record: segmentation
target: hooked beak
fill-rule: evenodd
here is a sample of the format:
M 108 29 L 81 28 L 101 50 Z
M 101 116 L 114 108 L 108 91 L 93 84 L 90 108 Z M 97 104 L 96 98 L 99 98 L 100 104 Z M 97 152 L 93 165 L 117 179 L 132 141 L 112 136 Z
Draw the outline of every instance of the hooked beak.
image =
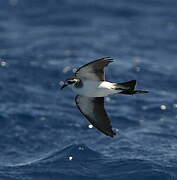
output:
M 67 86 L 69 84 L 64 84 L 61 86 L 61 90 Z

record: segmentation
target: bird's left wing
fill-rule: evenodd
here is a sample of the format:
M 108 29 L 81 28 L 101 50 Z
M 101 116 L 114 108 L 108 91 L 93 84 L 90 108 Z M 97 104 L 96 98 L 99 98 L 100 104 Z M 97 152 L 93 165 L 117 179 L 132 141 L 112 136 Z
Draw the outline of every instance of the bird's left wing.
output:
M 106 57 L 104 58 L 98 59 L 87 64 L 86 64 L 78 69 L 75 74 L 78 77 L 82 79 L 92 80 L 103 81 L 105 80 L 104 69 L 109 63 L 113 62 L 113 61 L 110 57 Z
M 107 114 L 104 108 L 104 97 L 88 97 L 77 95 L 75 99 L 76 104 L 81 113 L 89 120 L 92 125 L 105 134 L 112 137 L 116 135 L 116 134 L 117 133 L 113 132 L 111 122 L 109 119 Z

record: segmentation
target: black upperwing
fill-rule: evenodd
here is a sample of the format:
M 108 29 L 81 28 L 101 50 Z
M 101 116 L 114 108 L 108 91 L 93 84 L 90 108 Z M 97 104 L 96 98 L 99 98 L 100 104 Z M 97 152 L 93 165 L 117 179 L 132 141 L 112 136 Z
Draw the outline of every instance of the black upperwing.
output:
M 103 58 L 96 60 L 84 65 L 78 69 L 75 73 L 75 76 L 80 78 L 81 79 L 87 79 L 92 80 L 103 81 L 105 80 L 104 69 L 109 63 L 113 62 L 113 61 L 110 57 L 107 57 Z

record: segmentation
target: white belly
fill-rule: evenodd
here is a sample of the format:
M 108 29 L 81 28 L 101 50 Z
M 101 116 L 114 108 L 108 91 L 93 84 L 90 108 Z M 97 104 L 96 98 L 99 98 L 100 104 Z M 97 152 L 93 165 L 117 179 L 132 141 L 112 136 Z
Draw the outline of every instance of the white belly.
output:
M 101 82 L 93 81 L 86 80 L 85 82 L 84 80 L 83 86 L 80 88 L 76 88 L 74 87 L 72 88 L 74 92 L 75 92 L 79 95 L 90 97 L 102 97 L 112 94 L 117 93 L 117 91 L 113 89 L 114 84 L 106 81 Z

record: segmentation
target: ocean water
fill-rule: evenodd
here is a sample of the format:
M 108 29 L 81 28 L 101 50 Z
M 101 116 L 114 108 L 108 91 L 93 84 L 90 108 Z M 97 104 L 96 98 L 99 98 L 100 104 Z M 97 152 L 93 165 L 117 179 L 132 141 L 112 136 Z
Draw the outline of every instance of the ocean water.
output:
M 0 180 L 115 180 L 177 180 L 177 68 L 177 0 L 172 0 L 136 0 L 132 1 L 124 0 L 103 0 L 99 1 L 89 0 L 0 0 Z M 149 94 L 129 96 L 117 95 L 106 98 L 106 109 L 112 121 L 113 128 L 118 134 L 113 138 L 104 135 L 94 128 L 89 128 L 89 123 L 76 108 L 74 100 L 74 93 L 67 89 L 60 91 L 60 82 L 73 75 L 75 69 L 88 62 L 106 56 L 110 56 L 115 60 L 106 71 L 108 80 L 114 82 L 121 82 L 136 79 L 138 89 L 149 90 Z

